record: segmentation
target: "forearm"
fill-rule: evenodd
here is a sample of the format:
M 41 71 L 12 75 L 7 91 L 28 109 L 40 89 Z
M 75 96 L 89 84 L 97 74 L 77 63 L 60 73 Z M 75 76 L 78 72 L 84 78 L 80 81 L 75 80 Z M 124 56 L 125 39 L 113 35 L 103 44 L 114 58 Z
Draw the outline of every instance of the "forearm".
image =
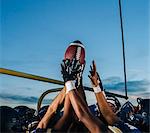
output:
M 74 91 L 70 91 L 67 95 L 68 95 L 70 100 L 75 112 L 79 118 L 79 119 L 82 118 L 83 115 L 81 115 L 81 111 L 82 113 L 86 112 L 84 113 L 89 113 L 89 110 L 86 104 L 77 91 L 78 90 L 72 90 Z
M 56 111 L 58 108 L 58 106 L 62 105 L 64 103 L 65 95 L 65 86 L 61 91 L 54 99 L 49 107 L 48 111 L 52 111 L 51 110 L 52 109 L 55 113 Z M 49 110 L 49 109 L 50 109 L 50 110 Z
M 63 104 L 65 96 L 65 86 L 61 91 L 55 98 L 49 106 L 46 113 L 39 123 L 37 127 L 38 128 L 46 128 L 47 125 L 49 121 L 55 113 L 59 105 Z
M 83 85 L 82 81 L 82 77 L 81 79 L 80 81 L 80 85 L 77 89 L 79 93 L 79 94 L 86 103 L 87 105 L 86 97 Z
M 98 93 L 95 93 L 98 104 L 100 111 L 101 112 L 103 116 L 106 120 L 108 123 L 108 124 L 112 125 L 116 122 L 120 120 L 119 119 L 116 115 L 115 113 L 114 115 L 114 113 L 108 104 L 106 99 L 104 95 L 104 92 L 102 91 Z
M 73 112 L 72 106 L 70 102 L 70 100 L 68 96 L 69 95 L 66 95 L 64 105 L 64 110 L 63 115 L 59 120 L 54 127 L 56 130 L 61 130 L 65 131 L 65 128 L 66 130 L 68 126 L 69 126 L 72 119 L 72 114 L 73 114 L 72 110 Z
M 77 118 L 73 118 L 77 116 L 75 114 L 74 117 L 73 116 L 74 110 L 73 109 L 68 95 L 66 95 L 64 105 L 64 111 L 63 115 L 56 124 L 54 128 L 57 130 L 67 129 L 65 128 L 67 127 L 71 124 L 68 123 L 70 123 L 72 119 L 76 119 Z M 77 90 L 79 93 L 77 94 L 81 95 L 79 96 L 83 98 L 81 99 L 87 104 L 86 102 L 85 93 L 83 89 L 83 86 L 81 85 L 82 83 L 82 80 L 80 81 L 81 83 L 80 85 Z
M 91 71 L 89 71 L 90 73 L 90 75 L 88 75 L 91 80 L 92 85 L 94 92 L 95 93 L 98 104 L 100 111 L 107 122 L 107 123 L 111 125 L 118 121 L 119 118 L 115 115 L 110 107 L 107 102 L 105 98 L 104 88 L 103 87 L 102 82 L 99 75 L 96 71 L 96 65 L 94 61 L 92 62 L 93 66 L 91 66 Z
M 82 121 L 85 125 L 90 131 L 91 132 L 97 132 L 106 131 L 106 128 L 105 127 L 96 117 L 92 116 L 91 112 L 89 111 L 88 107 L 84 101 L 82 100 L 77 92 L 73 90 L 74 91 L 71 91 L 68 93 L 71 103 L 76 114 L 80 121 Z

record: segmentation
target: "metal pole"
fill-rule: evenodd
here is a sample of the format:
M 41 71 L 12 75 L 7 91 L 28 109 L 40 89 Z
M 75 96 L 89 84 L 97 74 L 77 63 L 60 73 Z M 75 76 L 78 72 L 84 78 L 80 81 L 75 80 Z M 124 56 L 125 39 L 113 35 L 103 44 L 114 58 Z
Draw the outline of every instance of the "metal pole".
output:
M 29 74 L 21 72 L 16 71 L 3 68 L 0 68 L 0 73 L 3 74 L 15 76 L 24 78 L 36 80 L 45 82 L 52 83 L 60 85 L 64 85 L 64 82 L 58 80 L 47 78 L 40 76 Z
M 121 28 L 122 42 L 123 56 L 123 61 L 124 71 L 124 75 L 125 89 L 125 93 L 126 99 L 128 99 L 127 92 L 127 84 L 126 71 L 126 65 L 125 56 L 125 52 L 124 39 L 123 25 L 122 18 L 122 13 L 121 4 L 121 0 L 119 0 L 119 8 L 120 18 L 120 22 L 121 26 L 120 24 Z
M 28 79 L 36 80 L 44 82 L 52 83 L 60 85 L 64 85 L 64 82 L 57 80 L 43 77 L 39 76 L 26 73 L 16 71 L 3 68 L 0 68 L 0 73 L 3 74 L 14 76 Z M 105 92 L 121 98 L 125 98 L 127 97 L 122 95 L 109 92 Z M 89 87 L 84 86 L 84 90 L 91 91 L 93 91 L 93 89 Z M 59 88 L 51 90 L 47 91 L 49 92 L 55 92 L 61 89 Z M 47 95 L 47 92 L 46 93 Z M 45 96 L 45 93 L 44 94 Z

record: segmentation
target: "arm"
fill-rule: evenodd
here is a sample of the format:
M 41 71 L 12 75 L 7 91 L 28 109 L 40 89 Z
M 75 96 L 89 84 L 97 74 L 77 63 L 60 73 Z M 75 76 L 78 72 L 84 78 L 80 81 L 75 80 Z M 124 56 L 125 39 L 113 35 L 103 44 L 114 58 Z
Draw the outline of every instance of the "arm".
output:
M 74 63 L 68 65 L 64 62 L 61 66 L 62 66 L 62 71 L 64 79 L 66 90 L 66 97 L 69 97 L 70 102 L 79 120 L 79 121 L 83 122 L 84 125 L 88 128 L 90 132 L 98 133 L 100 132 L 104 132 L 108 131 L 106 127 L 99 119 L 92 115 L 85 101 L 84 101 L 82 96 L 81 96 L 76 88 L 74 80 L 76 79 L 76 75 L 80 72 L 80 64 L 72 64 Z M 76 63 L 78 63 L 77 61 Z
M 58 130 L 59 131 L 66 131 L 70 125 L 71 122 L 77 119 L 78 119 L 76 115 L 75 116 L 74 111 L 73 109 L 68 95 L 66 95 L 64 105 L 64 111 L 63 115 L 59 120 L 54 127 L 54 129 Z M 82 70 L 79 75 L 78 77 L 77 75 L 77 80 L 75 80 L 79 82 L 76 82 L 76 85 L 78 93 L 83 99 L 87 106 L 86 98 L 82 83 L 82 74 L 83 70 Z
M 106 120 L 108 124 L 113 125 L 115 123 L 119 121 L 119 119 L 112 110 L 108 104 L 106 98 L 105 99 L 105 94 L 101 80 L 97 72 L 96 71 L 96 65 L 94 61 L 92 63 L 93 66 L 91 66 L 91 69 L 89 77 L 91 80 L 91 81 L 93 88 L 98 104 L 100 111 L 101 112 L 103 116 Z
M 39 123 L 37 127 L 38 128 L 46 128 L 49 121 L 55 113 L 59 105 L 63 104 L 65 97 L 65 86 L 61 91 L 55 98 L 51 104 L 50 104 L 48 109 L 46 113 L 42 119 Z
M 83 85 L 82 81 L 83 81 L 81 76 L 80 84 L 81 83 L 79 87 L 78 86 L 77 90 L 79 94 L 87 105 L 88 105 L 86 99 L 86 97 Z
M 63 115 L 56 124 L 55 123 L 54 129 L 58 131 L 65 132 L 67 130 L 71 123 L 73 118 L 73 114 L 72 110 L 73 112 L 72 106 L 69 99 L 68 95 L 66 95 L 64 105 L 64 111 Z
M 80 96 L 76 90 L 71 90 L 73 91 L 68 91 L 70 92 L 66 95 L 68 95 L 74 110 L 79 120 L 84 123 L 84 124 L 89 130 L 91 132 L 95 133 L 106 132 L 107 130 L 104 124 L 99 120 L 91 114 L 90 110 L 89 110 L 87 105 L 84 101 Z
M 100 93 L 95 93 L 99 108 L 103 116 L 106 120 L 109 125 L 112 125 L 120 120 L 119 117 L 117 117 L 108 104 L 105 97 L 103 92 L 98 92 Z

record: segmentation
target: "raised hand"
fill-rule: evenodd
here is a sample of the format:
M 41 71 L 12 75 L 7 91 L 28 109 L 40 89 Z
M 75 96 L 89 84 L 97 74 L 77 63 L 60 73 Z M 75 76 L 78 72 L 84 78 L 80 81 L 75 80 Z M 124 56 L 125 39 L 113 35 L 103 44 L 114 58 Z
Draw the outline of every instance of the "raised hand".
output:
M 80 74 L 80 73 L 82 69 L 81 70 L 82 67 L 79 62 L 78 60 L 74 59 L 71 61 L 68 59 L 67 60 L 63 60 L 62 64 L 61 65 L 61 72 L 65 83 L 66 82 L 72 80 L 76 80 L 77 79 L 77 75 Z
M 88 72 L 90 72 L 90 76 L 89 74 L 88 76 L 90 79 L 93 87 L 95 87 L 99 86 L 101 89 L 102 92 L 103 90 L 103 86 L 99 75 L 97 71 L 96 70 L 96 65 L 94 61 L 92 61 L 92 67 L 90 64 L 90 69 L 92 69 Z

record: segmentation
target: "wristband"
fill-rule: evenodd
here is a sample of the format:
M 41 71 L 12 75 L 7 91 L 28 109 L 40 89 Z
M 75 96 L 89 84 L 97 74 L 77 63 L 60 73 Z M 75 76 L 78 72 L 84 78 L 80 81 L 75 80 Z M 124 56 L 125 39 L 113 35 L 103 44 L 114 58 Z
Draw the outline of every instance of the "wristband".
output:
M 99 85 L 95 87 L 93 87 L 94 93 L 98 93 L 101 92 L 101 89 Z
M 74 89 L 76 89 L 75 84 L 75 82 L 73 81 L 68 81 L 65 83 L 66 89 L 66 94 L 70 91 Z

